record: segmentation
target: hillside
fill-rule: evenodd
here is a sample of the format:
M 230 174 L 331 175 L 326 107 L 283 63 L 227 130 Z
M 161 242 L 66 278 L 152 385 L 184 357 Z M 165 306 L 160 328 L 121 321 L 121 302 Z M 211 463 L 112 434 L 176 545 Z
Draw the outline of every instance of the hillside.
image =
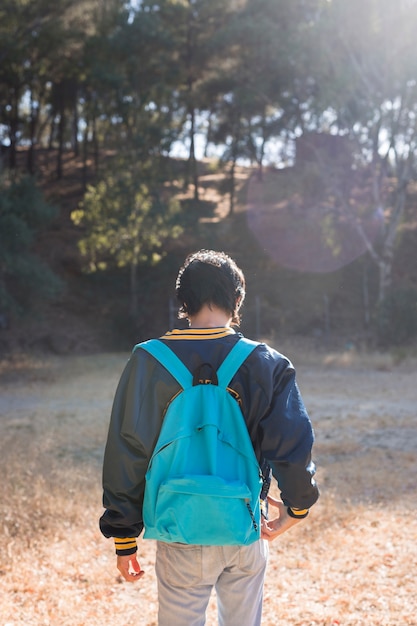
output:
M 193 189 L 184 190 L 174 181 L 172 186 L 187 213 L 189 225 L 178 240 L 169 242 L 165 250 L 166 256 L 157 266 L 143 268 L 140 274 L 141 308 L 139 320 L 131 321 L 128 311 L 128 278 L 125 270 L 93 274 L 85 273 L 77 244 L 81 233 L 69 217 L 83 197 L 83 161 L 66 154 L 63 165 L 64 177 L 60 180 L 55 179 L 55 153 L 45 150 L 37 153 L 38 179 L 47 198 L 59 208 L 58 217 L 36 242 L 36 252 L 63 280 L 66 289 L 55 302 L 41 305 L 32 317 L 14 318 L 8 328 L 1 331 L 0 346 L 13 350 L 38 350 L 64 354 L 128 348 L 132 343 L 162 332 L 175 321 L 173 286 L 177 269 L 186 254 L 201 247 L 222 249 L 234 256 L 245 271 L 248 287 L 242 330 L 252 335 L 265 336 L 301 335 L 316 345 L 363 345 L 369 335 L 364 325 L 363 281 L 368 280 L 371 297 L 375 296 L 376 270 L 352 243 L 346 230 L 339 235 L 347 257 L 335 263 L 331 256 L 322 255 L 314 228 L 314 216 L 308 221 L 304 217 L 306 202 L 301 174 L 293 169 L 268 171 L 259 196 L 259 183 L 249 168 L 236 168 L 237 193 L 234 214 L 230 217 L 228 196 L 224 195 L 225 173 L 216 169 L 212 163 L 200 163 L 199 202 L 193 201 Z M 415 284 L 417 273 L 416 245 L 417 241 L 416 190 L 410 193 L 407 224 L 402 231 L 394 269 L 396 282 Z M 262 214 L 271 216 L 272 221 L 259 221 L 260 205 L 265 209 Z M 87 182 L 93 182 L 91 162 Z M 26 155 L 23 150 L 19 155 L 22 163 Z M 180 162 L 172 167 L 183 167 Z

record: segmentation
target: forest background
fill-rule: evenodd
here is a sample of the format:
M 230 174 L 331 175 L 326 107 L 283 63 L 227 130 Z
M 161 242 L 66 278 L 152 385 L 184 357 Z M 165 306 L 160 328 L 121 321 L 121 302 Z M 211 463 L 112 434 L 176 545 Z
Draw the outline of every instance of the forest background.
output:
M 417 334 L 417 148 L 417 49 L 415 45 L 417 2 L 381 0 L 176 0 L 125 2 L 121 0 L 3 0 L 0 9 L 0 139 L 1 143 L 0 250 L 0 348 L 3 353 L 32 350 L 67 353 L 125 349 L 176 324 L 174 290 L 175 273 L 186 254 L 201 247 L 223 249 L 237 259 L 247 275 L 248 287 L 242 330 L 251 336 L 280 338 L 301 335 L 315 344 L 348 349 L 394 349 L 399 357 L 414 348 Z
M 97 522 L 102 512 L 101 465 L 114 391 L 133 343 L 160 334 L 177 323 L 173 282 L 186 254 L 201 247 L 223 249 L 237 259 L 249 282 L 241 329 L 251 337 L 265 338 L 295 362 L 298 381 L 316 432 L 314 455 L 321 497 L 306 521 L 271 545 L 263 615 L 264 626 L 286 623 L 296 626 L 416 626 L 417 518 L 415 514 L 417 323 L 417 47 L 415 43 L 417 4 L 415 0 L 131 0 L 1 0 L 0 5 L 0 542 L 0 613 L 4 626 L 131 626 L 156 626 L 155 544 L 140 540 L 141 563 L 147 574 L 139 586 L 124 584 L 115 567 L 113 548 L 101 535 Z M 217 624 L 214 596 L 207 611 L 207 626 Z

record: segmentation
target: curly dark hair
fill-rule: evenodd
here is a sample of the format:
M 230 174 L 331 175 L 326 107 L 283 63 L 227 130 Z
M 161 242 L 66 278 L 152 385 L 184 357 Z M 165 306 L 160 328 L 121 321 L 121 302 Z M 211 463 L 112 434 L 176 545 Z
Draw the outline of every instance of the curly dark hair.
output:
M 202 249 L 189 255 L 180 269 L 176 281 L 176 293 L 180 306 L 178 318 L 186 318 L 197 314 L 205 304 L 214 305 L 230 314 L 232 318 L 232 323 L 238 325 L 240 321 L 239 311 L 245 296 L 245 278 L 243 273 L 232 258 L 223 252 Z

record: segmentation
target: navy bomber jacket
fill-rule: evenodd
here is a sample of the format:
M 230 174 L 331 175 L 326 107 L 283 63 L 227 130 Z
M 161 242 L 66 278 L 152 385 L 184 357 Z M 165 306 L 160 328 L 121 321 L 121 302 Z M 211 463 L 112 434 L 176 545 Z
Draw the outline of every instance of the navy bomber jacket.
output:
M 114 537 L 117 554 L 130 554 L 136 551 L 136 539 L 143 530 L 142 509 L 147 467 L 159 435 L 166 405 L 181 388 L 169 372 L 144 350 L 136 349 L 132 353 L 121 376 L 114 399 L 103 465 L 103 504 L 106 510 L 100 519 L 100 529 L 105 537 Z M 314 438 L 313 429 L 296 382 L 294 367 L 287 358 L 264 343 L 260 343 L 245 361 L 228 386 L 239 399 L 257 458 L 263 468 L 269 463 L 281 493 L 281 498 L 293 516 L 304 517 L 319 495 L 314 479 L 315 467 L 310 457 Z M 174 330 L 161 337 L 193 373 L 200 364 L 209 362 L 216 370 L 240 336 L 232 328 Z

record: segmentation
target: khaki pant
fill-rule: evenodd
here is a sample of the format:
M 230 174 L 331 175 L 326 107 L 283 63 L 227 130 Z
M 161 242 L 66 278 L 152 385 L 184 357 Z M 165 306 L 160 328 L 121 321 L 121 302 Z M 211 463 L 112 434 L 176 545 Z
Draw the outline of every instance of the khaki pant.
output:
M 158 582 L 158 591 L 159 607 L 158 622 L 159 626 L 203 626 L 205 622 L 205 614 L 213 587 L 217 596 L 219 626 L 259 626 L 261 622 L 263 586 L 268 556 L 268 545 L 266 541 L 260 540 L 248 546 L 204 546 L 157 542 L 156 571 Z

